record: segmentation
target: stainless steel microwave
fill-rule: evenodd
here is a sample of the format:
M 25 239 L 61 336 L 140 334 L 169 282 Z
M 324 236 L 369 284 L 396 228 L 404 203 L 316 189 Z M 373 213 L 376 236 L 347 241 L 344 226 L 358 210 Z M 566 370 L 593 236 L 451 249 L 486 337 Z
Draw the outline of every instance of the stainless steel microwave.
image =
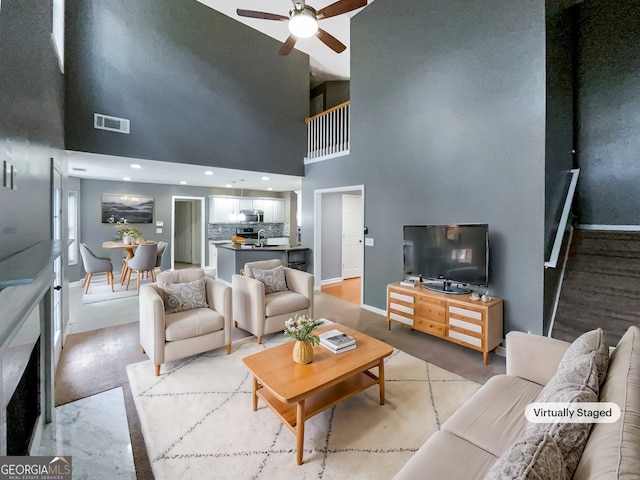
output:
M 264 215 L 263 211 L 259 210 L 241 210 L 239 214 L 244 215 L 244 220 L 242 220 L 242 223 L 262 223 L 264 220 Z

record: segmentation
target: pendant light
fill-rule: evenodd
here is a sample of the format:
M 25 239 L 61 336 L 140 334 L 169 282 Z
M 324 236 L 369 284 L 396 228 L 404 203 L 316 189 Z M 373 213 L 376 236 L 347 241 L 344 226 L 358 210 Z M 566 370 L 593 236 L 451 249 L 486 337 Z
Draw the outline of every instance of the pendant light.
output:
M 238 219 L 238 215 L 235 211 L 235 206 L 234 208 L 233 206 L 232 211 L 229 215 L 229 221 L 235 223 Z M 232 187 L 232 206 L 233 204 L 233 197 L 235 197 L 235 181 L 231 181 Z
M 238 221 L 242 222 L 246 220 L 246 217 L 244 213 L 242 213 L 242 207 L 243 191 L 242 184 L 241 186 L 241 192 L 238 219 Z M 240 179 L 240 182 L 244 182 L 244 179 Z

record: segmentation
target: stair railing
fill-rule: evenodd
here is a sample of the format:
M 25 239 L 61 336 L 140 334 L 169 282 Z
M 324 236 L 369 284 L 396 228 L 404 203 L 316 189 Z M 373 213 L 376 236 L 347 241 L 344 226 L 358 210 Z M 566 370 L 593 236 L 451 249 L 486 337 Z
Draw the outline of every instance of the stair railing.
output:
M 566 229 L 577 184 L 580 169 L 572 169 L 570 172 L 571 178 L 558 227 L 552 250 L 549 258 L 544 265 L 545 268 L 556 268 L 557 266 L 563 239 Z
M 311 117 L 304 119 L 307 126 L 308 145 L 305 163 L 310 163 L 349 154 L 350 144 L 350 102 L 348 101 L 343 103 Z

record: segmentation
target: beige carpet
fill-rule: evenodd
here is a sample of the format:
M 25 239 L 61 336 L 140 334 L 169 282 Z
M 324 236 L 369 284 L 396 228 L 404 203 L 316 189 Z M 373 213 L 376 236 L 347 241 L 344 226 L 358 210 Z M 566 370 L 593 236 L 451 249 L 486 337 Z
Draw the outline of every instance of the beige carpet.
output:
M 259 345 L 251 338 L 234 342 L 232 354 L 227 356 L 222 349 L 163 365 L 161 377 L 155 377 L 150 361 L 127 365 L 127 373 L 155 479 L 230 479 L 268 478 L 273 479 L 302 478 L 343 479 L 390 479 L 424 442 L 465 401 L 479 388 L 477 384 L 398 350 L 385 363 L 386 389 L 386 405 L 380 407 L 377 387 L 369 389 L 306 421 L 304 464 L 297 467 L 295 460 L 295 437 L 262 402 L 255 413 L 251 407 L 251 378 L 241 360 L 244 356 L 287 340 L 281 333 L 268 336 L 264 345 Z

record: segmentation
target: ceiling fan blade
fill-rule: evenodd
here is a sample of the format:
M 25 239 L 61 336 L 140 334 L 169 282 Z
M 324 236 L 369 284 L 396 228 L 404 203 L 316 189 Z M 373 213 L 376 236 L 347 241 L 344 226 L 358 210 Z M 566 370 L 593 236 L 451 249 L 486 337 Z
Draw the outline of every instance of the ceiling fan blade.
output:
M 318 38 L 320 40 L 337 53 L 341 53 L 346 50 L 346 46 L 336 38 L 332 35 L 322 29 L 318 29 L 318 31 L 316 35 Z
M 274 14 L 265 12 L 261 12 L 249 10 L 237 9 L 236 12 L 238 16 L 260 19 L 282 21 L 288 21 L 290 17 L 277 14 Z
M 284 56 L 289 54 L 295 45 L 295 44 L 297 40 L 295 36 L 291 34 L 283 44 L 279 52 L 279 54 Z
M 367 0 L 340 0 L 336 2 L 325 7 L 317 12 L 317 19 L 327 18 L 343 14 L 357 9 L 363 7 L 367 5 Z

